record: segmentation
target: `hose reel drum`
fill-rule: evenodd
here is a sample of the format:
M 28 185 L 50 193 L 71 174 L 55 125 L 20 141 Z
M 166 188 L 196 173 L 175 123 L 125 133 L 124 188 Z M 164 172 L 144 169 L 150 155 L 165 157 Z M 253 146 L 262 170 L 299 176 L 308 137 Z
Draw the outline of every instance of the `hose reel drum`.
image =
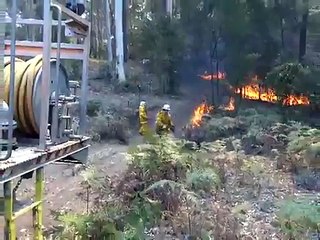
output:
M 28 136 L 34 137 L 38 135 L 39 133 L 41 117 L 41 102 L 44 97 L 41 90 L 42 76 L 42 56 L 37 56 L 25 62 L 19 59 L 16 59 L 16 65 L 21 64 L 16 68 L 15 87 L 15 111 L 14 116 L 17 121 L 19 130 Z M 50 64 L 50 96 L 49 119 L 49 125 L 52 124 L 54 115 L 51 113 L 55 104 L 55 82 L 57 70 L 58 70 L 58 106 L 58 127 L 56 136 L 60 142 L 69 140 L 69 136 L 75 134 L 72 130 L 71 125 L 72 119 L 69 108 L 74 105 L 78 105 L 77 97 L 72 94 L 71 88 L 66 70 L 60 63 L 59 70 L 55 59 L 51 59 Z M 5 78 L 6 86 L 8 86 L 10 81 L 10 76 L 9 72 L 10 68 L 10 61 L 5 67 Z M 5 99 L 9 97 L 9 92 L 5 90 Z

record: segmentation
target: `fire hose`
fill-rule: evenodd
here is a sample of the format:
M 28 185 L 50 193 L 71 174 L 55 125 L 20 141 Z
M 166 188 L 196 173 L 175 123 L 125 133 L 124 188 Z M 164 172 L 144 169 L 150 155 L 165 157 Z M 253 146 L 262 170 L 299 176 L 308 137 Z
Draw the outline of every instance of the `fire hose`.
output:
M 42 67 L 42 56 L 37 56 L 27 61 L 24 61 L 18 58 L 15 59 L 15 66 L 16 64 L 15 73 L 14 100 L 14 117 L 18 124 L 19 129 L 23 132 L 29 135 L 35 135 L 39 134 L 39 128 L 36 121 L 35 112 L 35 108 L 33 100 L 35 92 L 36 82 L 37 76 L 39 72 Z M 5 60 L 4 77 L 5 82 L 4 95 L 4 101 L 9 102 L 10 71 L 10 58 L 6 56 Z

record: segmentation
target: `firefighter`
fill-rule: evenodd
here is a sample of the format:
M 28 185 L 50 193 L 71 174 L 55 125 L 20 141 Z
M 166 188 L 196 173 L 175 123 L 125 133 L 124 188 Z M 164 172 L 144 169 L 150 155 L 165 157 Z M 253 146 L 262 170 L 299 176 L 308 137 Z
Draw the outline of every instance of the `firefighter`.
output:
M 175 128 L 171 118 L 170 111 L 170 105 L 166 103 L 158 113 L 156 119 L 156 133 L 160 135 L 167 134 L 168 134 L 171 132 L 169 131 L 174 132 Z
M 148 120 L 146 104 L 145 100 L 140 102 L 139 111 L 139 122 L 140 126 L 139 131 L 140 135 L 144 136 L 146 133 L 148 129 Z

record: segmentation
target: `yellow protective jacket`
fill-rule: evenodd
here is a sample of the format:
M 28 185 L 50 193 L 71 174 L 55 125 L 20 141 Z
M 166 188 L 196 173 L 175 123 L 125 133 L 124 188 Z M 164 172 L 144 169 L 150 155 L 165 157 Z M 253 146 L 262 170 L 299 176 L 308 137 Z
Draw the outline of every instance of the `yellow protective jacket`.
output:
M 148 128 L 148 121 L 147 110 L 145 106 L 140 106 L 139 109 L 139 121 L 140 127 L 139 132 L 142 136 L 143 135 L 147 132 Z
M 172 121 L 171 116 L 169 113 L 165 113 L 165 111 L 161 110 L 160 110 L 157 115 L 156 120 L 156 131 L 158 134 L 165 133 L 167 134 L 171 132 L 169 131 L 173 131 L 174 127 L 174 125 Z

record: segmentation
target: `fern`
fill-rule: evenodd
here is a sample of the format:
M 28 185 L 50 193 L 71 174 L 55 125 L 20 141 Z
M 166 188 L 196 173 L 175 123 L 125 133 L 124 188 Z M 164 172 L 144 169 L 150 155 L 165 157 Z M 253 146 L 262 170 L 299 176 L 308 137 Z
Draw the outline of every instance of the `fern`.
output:
M 213 153 L 205 149 L 201 151 L 186 147 L 186 142 L 169 137 L 161 137 L 153 136 L 148 138 L 148 143 L 132 148 L 128 151 L 129 167 L 116 185 L 110 185 L 110 180 L 101 172 L 93 167 L 89 167 L 82 174 L 84 186 L 90 189 L 96 198 L 96 206 L 89 215 L 79 215 L 67 214 L 60 217 L 59 221 L 63 223 L 61 236 L 71 240 L 75 235 L 81 239 L 86 239 L 90 236 L 95 239 L 107 239 L 112 236 L 120 240 L 142 240 L 147 238 L 145 230 L 158 225 L 160 220 L 165 214 L 174 215 L 183 209 L 200 208 L 201 203 L 198 196 L 193 190 L 203 189 L 209 192 L 220 185 L 220 180 L 215 170 L 210 168 L 210 164 L 208 156 Z M 193 187 L 188 188 L 186 184 L 188 180 Z
M 106 217 L 103 221 L 97 220 L 95 214 L 84 215 L 78 214 L 74 214 L 70 213 L 68 214 L 62 215 L 58 218 L 63 224 L 62 228 L 62 232 L 59 234 L 60 238 L 65 239 L 75 239 L 76 237 L 80 239 L 90 239 L 90 236 L 93 236 L 97 238 L 105 237 L 107 238 L 112 237 L 119 236 L 120 232 L 116 228 L 116 224 L 111 220 Z
M 282 204 L 279 213 L 278 211 L 278 216 L 282 231 L 286 233 L 287 235 L 296 239 L 301 239 L 310 233 L 315 233 L 320 231 L 319 225 L 320 221 L 320 205 L 314 201 L 314 198 L 306 197 L 302 198 L 302 197 L 298 199 L 294 199 L 286 201 Z
M 155 141 L 154 143 L 142 145 L 130 150 L 128 154 L 129 164 L 132 167 L 130 168 L 139 170 L 142 175 L 144 180 L 148 183 L 152 183 L 152 182 L 170 178 L 171 180 L 175 180 L 179 178 L 183 178 L 189 168 L 190 169 L 198 162 L 195 153 L 191 151 L 184 148 L 184 142 L 175 140 L 169 137 L 163 137 Z

